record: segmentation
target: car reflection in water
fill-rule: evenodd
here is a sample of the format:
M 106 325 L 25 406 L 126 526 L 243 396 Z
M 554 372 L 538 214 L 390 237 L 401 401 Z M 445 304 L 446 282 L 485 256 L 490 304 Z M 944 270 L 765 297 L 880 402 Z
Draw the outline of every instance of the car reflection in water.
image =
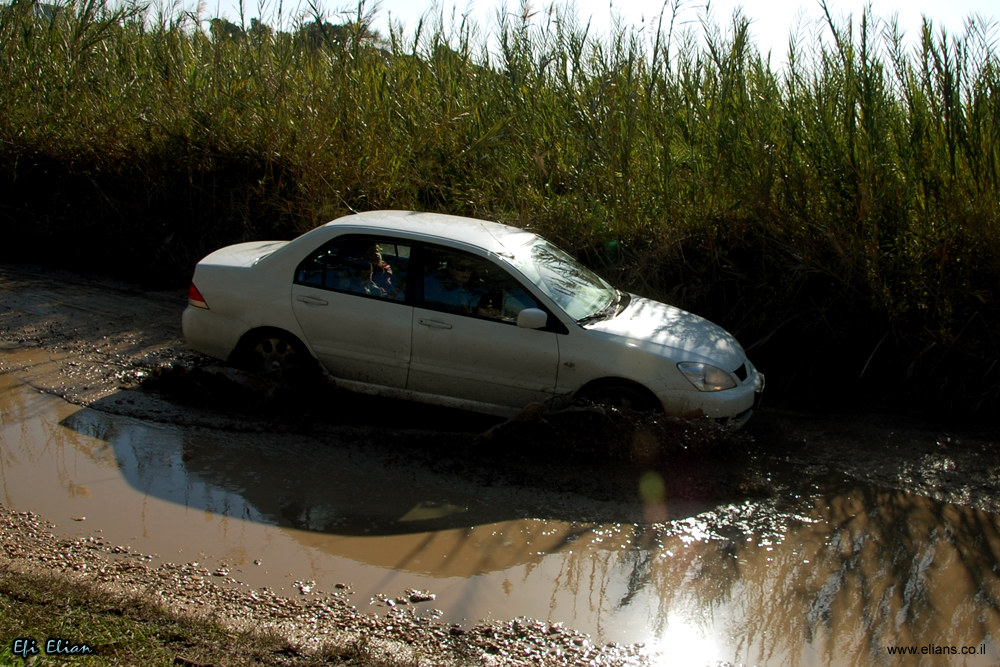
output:
M 417 466 L 392 463 L 391 454 L 377 447 L 328 445 L 309 438 L 232 434 L 194 429 L 188 431 L 153 429 L 140 422 L 112 417 L 85 409 L 64 420 L 64 426 L 110 443 L 126 481 L 142 493 L 188 507 L 255 522 L 330 535 L 389 538 L 406 553 L 414 553 L 415 562 L 399 561 L 399 552 L 389 548 L 373 550 L 368 542 L 339 543 L 346 551 L 339 554 L 380 566 L 406 569 L 441 576 L 471 576 L 541 558 L 575 542 L 602 524 L 633 524 L 642 519 L 643 509 L 640 504 L 602 503 L 570 495 L 520 489 L 482 488 L 457 476 L 434 474 Z M 435 564 L 415 547 L 429 548 L 428 534 L 451 545 L 441 549 L 450 559 Z M 453 539 L 459 539 L 477 552 L 468 558 L 460 557 Z M 460 572 L 454 570 L 460 562 L 477 563 L 473 569 Z

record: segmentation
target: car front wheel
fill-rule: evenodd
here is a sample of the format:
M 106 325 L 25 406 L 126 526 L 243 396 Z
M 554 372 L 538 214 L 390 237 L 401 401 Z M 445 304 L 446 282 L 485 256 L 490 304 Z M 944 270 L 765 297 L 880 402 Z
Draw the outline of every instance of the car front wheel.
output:
M 619 409 L 629 409 L 639 411 L 662 411 L 660 404 L 651 393 L 641 386 L 615 382 L 601 384 L 581 392 L 579 400 L 597 405 Z

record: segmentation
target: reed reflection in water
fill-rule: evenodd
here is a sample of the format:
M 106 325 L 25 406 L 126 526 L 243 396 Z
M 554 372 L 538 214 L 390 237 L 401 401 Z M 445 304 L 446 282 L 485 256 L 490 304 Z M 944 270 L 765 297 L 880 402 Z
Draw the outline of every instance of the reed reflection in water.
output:
M 719 517 L 701 515 L 693 527 L 664 534 L 660 555 L 639 578 L 659 592 L 656 609 L 651 609 L 651 651 L 670 656 L 677 647 L 676 624 L 686 628 L 688 638 L 718 648 L 719 658 L 755 664 L 806 665 L 816 664 L 845 665 L 901 664 L 887 652 L 889 646 L 931 647 L 929 655 L 909 657 L 904 664 L 945 664 L 996 665 L 1000 635 L 1000 516 L 897 491 L 857 484 L 802 498 L 802 507 L 785 530 L 718 531 Z M 977 651 L 973 656 L 933 654 L 934 647 L 965 648 Z M 692 532 L 704 535 L 706 539 L 691 541 Z

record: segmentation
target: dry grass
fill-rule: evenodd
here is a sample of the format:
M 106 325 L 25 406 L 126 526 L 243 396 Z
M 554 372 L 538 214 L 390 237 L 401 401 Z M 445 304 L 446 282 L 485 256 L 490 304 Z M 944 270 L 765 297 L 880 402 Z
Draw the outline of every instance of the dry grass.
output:
M 75 644 L 86 644 L 93 649 L 93 654 L 72 656 L 72 663 L 86 665 L 312 665 L 325 664 L 342 656 L 349 664 L 383 666 L 386 662 L 373 656 L 366 657 L 365 649 L 356 645 L 327 646 L 309 658 L 302 655 L 274 632 L 253 633 L 228 631 L 222 623 L 203 617 L 186 616 L 168 611 L 138 595 L 116 594 L 52 574 L 30 573 L 6 567 L 0 569 L 0 635 L 5 639 L 0 651 L 0 665 L 24 665 L 22 657 L 13 653 L 14 638 L 34 638 L 40 651 L 29 664 L 35 665 L 66 664 L 67 657 L 44 654 L 45 639 L 61 638 Z M 400 667 L 409 662 L 395 662 Z

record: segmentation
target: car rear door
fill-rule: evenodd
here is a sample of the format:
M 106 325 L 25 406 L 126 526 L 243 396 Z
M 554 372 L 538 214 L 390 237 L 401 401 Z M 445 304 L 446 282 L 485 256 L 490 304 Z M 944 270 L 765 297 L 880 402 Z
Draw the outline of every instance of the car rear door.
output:
M 422 248 L 421 284 L 413 312 L 412 343 L 407 388 L 416 391 L 511 407 L 521 407 L 550 398 L 555 388 L 559 356 L 558 334 L 549 329 L 527 329 L 516 326 L 517 314 L 525 307 L 540 307 L 538 301 L 497 262 L 452 249 L 428 245 Z M 455 268 L 472 266 L 467 277 Z
M 410 243 L 384 237 L 351 235 L 336 238 L 311 253 L 296 269 L 291 295 L 293 310 L 307 341 L 321 362 L 334 377 L 396 388 L 405 388 L 407 383 L 413 308 L 407 301 L 407 279 L 410 250 Z

